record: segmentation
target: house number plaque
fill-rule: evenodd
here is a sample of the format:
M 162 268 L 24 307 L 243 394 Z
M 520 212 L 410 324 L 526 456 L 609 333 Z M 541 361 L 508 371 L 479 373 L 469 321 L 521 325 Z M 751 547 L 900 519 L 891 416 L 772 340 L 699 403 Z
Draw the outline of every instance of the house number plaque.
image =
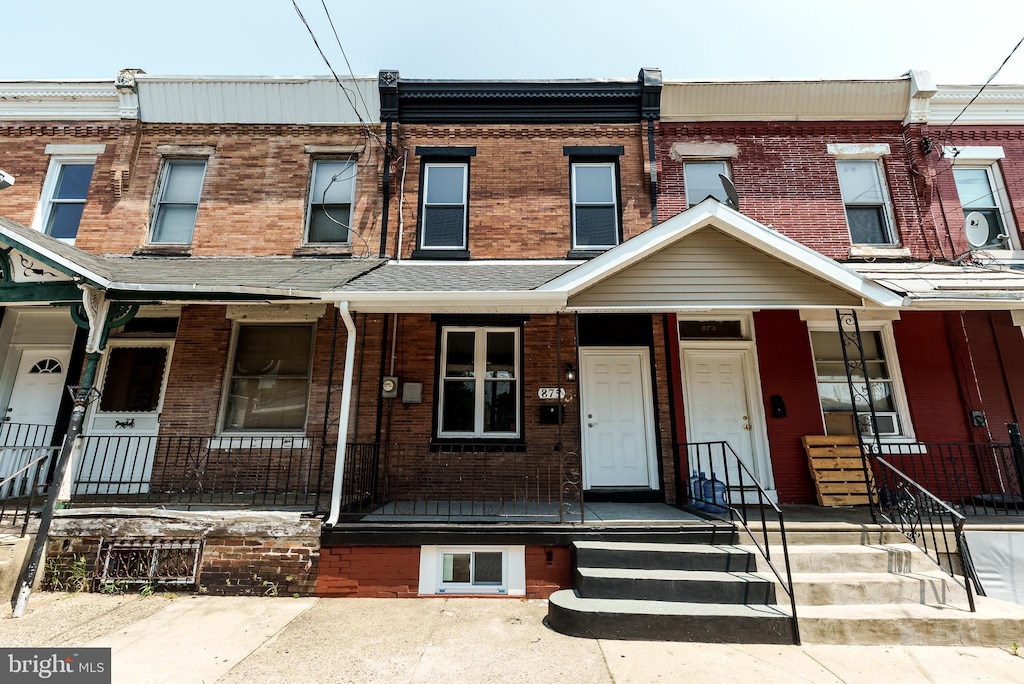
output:
M 538 391 L 538 397 L 541 399 L 563 399 L 565 396 L 565 389 L 558 387 L 541 387 Z

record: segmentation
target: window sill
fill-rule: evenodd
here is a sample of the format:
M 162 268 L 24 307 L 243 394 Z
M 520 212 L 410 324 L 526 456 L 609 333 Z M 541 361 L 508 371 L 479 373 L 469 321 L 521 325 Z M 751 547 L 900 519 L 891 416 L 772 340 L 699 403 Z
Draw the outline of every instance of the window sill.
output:
M 493 453 L 509 453 L 526 452 L 527 446 L 523 438 L 509 438 L 505 439 L 481 437 L 472 437 L 454 438 L 438 437 L 431 440 L 428 446 L 431 453 L 476 453 L 480 452 Z
M 415 249 L 411 256 L 412 259 L 429 260 L 470 260 L 470 250 L 450 250 L 428 249 Z
M 608 248 L 603 249 L 572 249 L 567 252 L 566 258 L 573 260 L 588 260 L 599 256 L 606 252 Z
M 144 245 L 133 249 L 132 256 L 150 256 L 173 257 L 188 257 L 192 255 L 191 245 Z
M 336 246 L 330 245 L 305 245 L 295 249 L 292 254 L 293 257 L 352 257 L 352 249 L 351 245 L 340 245 Z
M 895 245 L 851 245 L 848 251 L 848 258 L 877 259 L 907 259 L 911 258 L 911 253 L 909 248 Z

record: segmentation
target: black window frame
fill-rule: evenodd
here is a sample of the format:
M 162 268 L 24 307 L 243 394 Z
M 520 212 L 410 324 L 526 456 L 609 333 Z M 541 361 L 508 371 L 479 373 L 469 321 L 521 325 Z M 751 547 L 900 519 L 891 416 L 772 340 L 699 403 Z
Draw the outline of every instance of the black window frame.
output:
M 417 146 L 414 153 L 420 157 L 419 194 L 416 237 L 416 245 L 412 254 L 412 258 L 442 260 L 468 260 L 471 256 L 469 245 L 470 235 L 471 160 L 476 154 L 476 148 L 464 146 L 436 147 Z M 464 205 L 463 244 L 461 248 L 439 247 L 424 246 L 426 215 L 426 196 L 428 168 L 459 165 L 465 167 L 464 186 Z
M 563 146 L 563 155 L 569 159 L 567 171 L 569 192 L 567 197 L 570 217 L 568 258 L 574 259 L 594 257 L 622 244 L 624 238 L 622 214 L 623 209 L 620 159 L 624 154 L 624 146 Z M 611 164 L 614 184 L 613 192 L 615 205 L 614 218 L 616 223 L 615 230 L 616 243 L 606 246 L 579 246 L 576 242 L 576 209 L 574 179 L 576 165 L 604 165 Z

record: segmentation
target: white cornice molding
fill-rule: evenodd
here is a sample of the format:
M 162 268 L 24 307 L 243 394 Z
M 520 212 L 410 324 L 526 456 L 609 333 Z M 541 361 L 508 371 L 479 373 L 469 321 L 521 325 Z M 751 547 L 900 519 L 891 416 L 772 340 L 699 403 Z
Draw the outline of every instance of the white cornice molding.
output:
M 930 124 L 935 125 L 949 125 L 955 118 L 958 125 L 985 125 L 989 124 L 1002 125 L 1017 125 L 1024 124 L 1024 85 L 989 85 L 982 90 L 980 85 L 946 85 L 938 87 L 937 93 L 931 98 L 930 111 Z
M 29 82 L 0 82 L 0 120 L 15 121 L 56 120 L 105 121 L 121 119 L 121 105 L 118 92 L 112 81 L 56 82 L 33 81 Z

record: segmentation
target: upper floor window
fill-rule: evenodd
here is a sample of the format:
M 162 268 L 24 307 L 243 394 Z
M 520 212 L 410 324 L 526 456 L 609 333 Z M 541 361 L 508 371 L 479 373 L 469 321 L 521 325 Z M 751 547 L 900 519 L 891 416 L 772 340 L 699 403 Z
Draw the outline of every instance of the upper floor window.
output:
M 53 158 L 44 188 L 43 227 L 46 234 L 59 239 L 73 242 L 77 234 L 94 169 L 95 159 Z
M 350 242 L 350 230 L 355 189 L 355 178 L 359 169 L 353 160 L 314 160 L 312 170 L 309 197 L 307 208 L 306 235 L 306 243 L 339 243 L 346 244 Z
M 442 330 L 440 364 L 441 372 L 438 413 L 438 437 L 518 437 L 520 430 L 519 368 L 519 329 L 491 327 L 446 327 Z
M 885 186 L 881 164 L 877 158 L 870 160 L 837 160 L 838 177 L 852 243 L 868 245 L 887 245 L 895 243 L 892 218 L 892 212 Z
M 152 226 L 150 242 L 164 244 L 187 244 L 191 242 L 206 168 L 206 159 L 167 159 L 164 164 L 159 182 Z
M 616 163 L 611 162 L 577 162 L 572 164 L 572 218 L 573 228 L 572 245 L 574 249 L 605 249 L 619 244 L 619 219 Z
M 999 249 L 1011 248 L 1013 231 L 1008 227 L 1009 220 L 1009 212 L 1004 212 L 1002 198 L 1002 186 L 996 179 L 997 168 L 993 165 L 964 167 L 958 165 L 952 169 L 958 194 L 965 218 L 965 229 L 967 238 L 972 247 Z
M 431 163 L 424 164 L 420 241 L 419 248 L 427 250 L 467 250 L 467 240 L 468 167 L 468 163 Z
M 684 166 L 684 172 L 685 194 L 688 207 L 699 203 L 710 196 L 723 203 L 727 203 L 728 198 L 720 176 L 729 177 L 729 169 L 726 161 L 685 161 Z
M 237 326 L 234 352 L 231 364 L 223 422 L 224 430 L 301 431 L 305 425 L 309 392 L 313 336 L 313 326 L 309 324 L 283 325 L 254 325 L 246 324 Z

